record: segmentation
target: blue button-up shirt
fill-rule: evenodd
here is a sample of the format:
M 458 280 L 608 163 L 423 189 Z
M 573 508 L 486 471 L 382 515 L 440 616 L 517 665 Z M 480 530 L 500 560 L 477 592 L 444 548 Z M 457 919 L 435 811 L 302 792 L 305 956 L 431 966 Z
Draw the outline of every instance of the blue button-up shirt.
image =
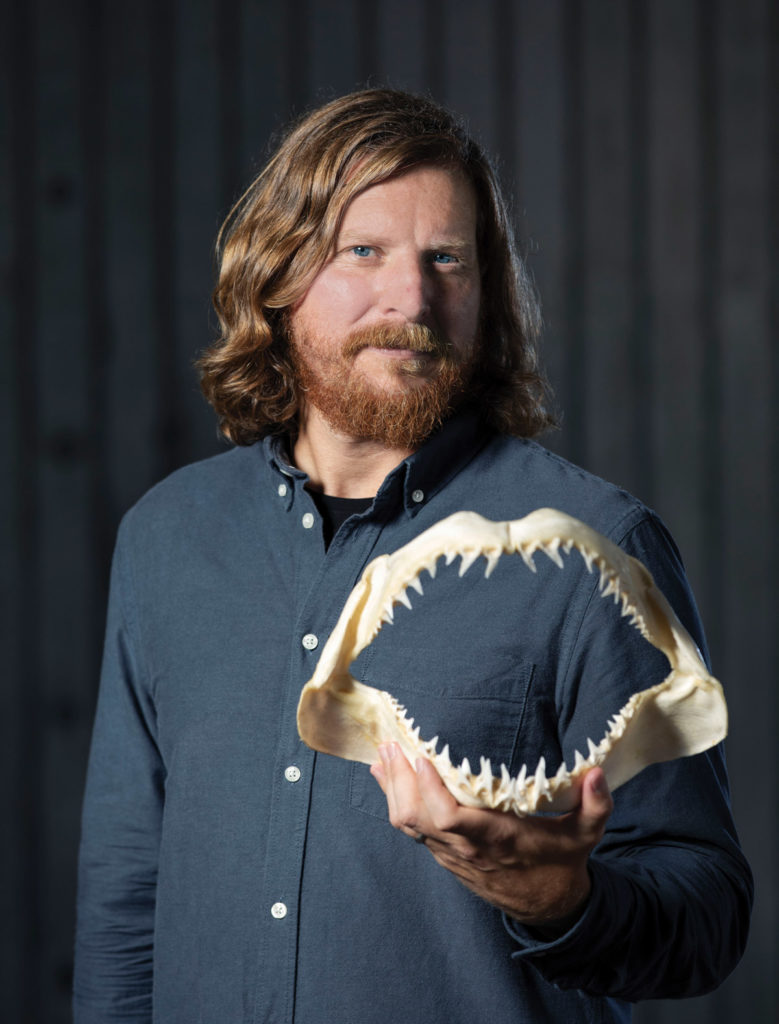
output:
M 496 520 L 517 518 L 546 505 L 578 516 L 643 560 L 702 647 L 700 625 L 675 547 L 657 517 L 633 498 L 530 442 L 493 436 L 464 412 L 388 475 L 369 509 L 345 522 L 325 552 L 319 512 L 277 438 L 181 470 L 154 489 L 124 518 L 115 553 L 104 664 L 84 809 L 74 1006 L 76 1022 L 375 1024 L 422 1022 L 620 1021 L 629 1018 L 627 999 L 702 992 L 722 979 L 744 948 L 751 884 L 730 816 L 721 750 L 648 769 L 618 791 L 606 836 L 591 858 L 592 893 L 585 913 L 568 933 L 549 943 L 515 923 L 462 887 L 425 849 L 388 825 L 385 799 L 366 766 L 314 753 L 298 737 L 294 718 L 299 695 L 351 589 L 370 558 L 397 548 L 454 510 L 470 509 Z M 607 720 L 636 691 L 662 680 L 667 661 L 621 618 L 574 551 L 562 571 L 541 554 L 533 575 L 518 557 L 504 556 L 488 581 L 475 564 L 461 580 L 455 566 L 440 569 L 410 612 L 402 608 L 352 667 L 355 677 L 392 693 L 410 710 L 426 739 L 438 734 L 456 759 L 487 757 L 515 773 L 545 756 L 548 774 L 606 732 Z

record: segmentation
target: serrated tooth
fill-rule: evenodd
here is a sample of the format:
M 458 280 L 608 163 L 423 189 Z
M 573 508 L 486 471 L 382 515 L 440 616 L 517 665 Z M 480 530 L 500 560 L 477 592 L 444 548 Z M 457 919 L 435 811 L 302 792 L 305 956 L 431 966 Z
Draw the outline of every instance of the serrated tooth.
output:
M 394 600 L 404 605 L 410 610 L 412 610 L 412 605 L 409 597 L 406 591 L 407 590 L 403 590 L 396 595 Z
M 436 753 L 436 749 L 439 739 L 437 735 L 427 742 L 424 746 L 424 748 L 427 755 L 435 756 Z
M 451 768 L 451 763 L 449 746 L 447 743 L 436 758 L 436 762 L 442 766 L 445 771 Z
M 547 787 L 547 781 L 545 771 L 545 758 L 541 757 L 538 763 L 534 778 L 534 784 L 537 793 L 543 792 Z
M 585 759 L 581 753 L 577 749 L 574 754 L 574 771 L 579 768 L 579 766 L 585 763 Z
M 509 772 L 505 764 L 501 763 L 500 767 L 501 779 L 501 786 L 507 785 L 511 783 L 511 777 Z
M 601 586 L 601 596 L 605 598 L 606 597 L 618 593 L 618 590 L 615 577 L 607 574 L 605 578 L 606 580 L 605 586 Z
M 563 542 L 562 546 L 564 553 L 569 555 L 574 546 L 574 542 L 572 538 L 568 538 Z
M 422 586 L 421 581 L 418 575 L 412 578 L 409 582 L 408 586 L 411 586 L 419 595 L 423 595 L 423 590 Z
M 532 553 L 528 553 L 520 546 L 519 552 L 524 561 L 527 566 L 533 573 L 537 573 L 537 569 L 532 557 Z
M 437 560 L 438 556 L 436 556 L 425 566 L 431 578 L 435 578 L 437 570 Z
M 502 554 L 498 551 L 485 554 L 486 563 L 485 574 L 485 578 L 489 578 L 499 561 Z
M 560 568 L 564 568 L 564 563 L 558 549 L 559 540 L 543 548 L 544 553 Z
M 384 610 L 381 617 L 381 621 L 390 625 L 394 623 L 392 608 Z
M 527 769 L 527 765 L 523 764 L 515 781 L 515 786 L 517 793 L 523 790 L 526 783 Z
M 463 775 L 467 776 L 471 776 L 471 769 L 469 761 L 467 757 L 462 760 L 459 770 Z
M 471 552 L 463 553 L 461 557 L 462 557 L 461 565 L 459 571 L 459 577 L 462 578 L 469 568 L 470 568 L 480 555 L 480 551 L 476 550 Z
M 445 565 L 448 566 L 452 563 L 457 556 L 458 552 L 450 550 L 445 551 Z
M 493 777 L 492 774 L 491 763 L 489 759 L 482 756 L 480 759 L 480 775 L 484 778 L 485 782 L 488 781 L 491 783 Z
M 568 774 L 565 762 L 563 761 L 560 765 L 554 777 L 554 781 L 558 783 L 568 778 Z
M 594 760 L 598 753 L 597 748 L 593 741 L 588 736 L 587 741 L 589 757 L 589 760 Z

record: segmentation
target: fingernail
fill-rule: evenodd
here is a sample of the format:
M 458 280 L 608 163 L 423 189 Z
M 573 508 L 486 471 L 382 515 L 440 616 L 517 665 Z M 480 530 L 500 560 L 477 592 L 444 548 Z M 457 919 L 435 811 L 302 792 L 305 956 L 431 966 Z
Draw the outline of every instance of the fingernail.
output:
M 602 774 L 598 774 L 592 783 L 592 791 L 600 796 L 605 796 L 607 793 L 607 788 L 604 776 Z
M 379 752 L 381 759 L 384 764 L 387 764 L 396 757 L 396 743 L 390 743 L 386 744 L 384 743 L 379 745 Z
M 417 758 L 415 761 L 415 769 L 417 774 L 420 774 L 424 769 L 423 765 L 424 765 L 424 758 Z

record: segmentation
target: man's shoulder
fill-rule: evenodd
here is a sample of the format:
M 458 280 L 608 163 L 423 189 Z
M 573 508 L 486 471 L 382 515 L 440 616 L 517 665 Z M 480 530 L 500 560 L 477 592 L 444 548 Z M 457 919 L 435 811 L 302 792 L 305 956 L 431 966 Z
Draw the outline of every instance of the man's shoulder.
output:
M 518 510 L 505 518 L 518 518 L 537 508 L 549 507 L 558 509 L 581 520 L 617 542 L 639 522 L 655 518 L 655 514 L 638 498 L 617 484 L 608 481 L 572 462 L 534 440 L 500 436 L 493 439 L 476 461 L 475 471 L 490 474 L 496 490 L 501 496 L 503 505 Z
M 232 448 L 216 455 L 181 467 L 154 485 L 129 509 L 124 518 L 125 529 L 151 529 L 179 524 L 191 516 L 220 519 L 252 496 L 256 497 L 259 491 L 258 482 L 264 463 L 259 446 Z

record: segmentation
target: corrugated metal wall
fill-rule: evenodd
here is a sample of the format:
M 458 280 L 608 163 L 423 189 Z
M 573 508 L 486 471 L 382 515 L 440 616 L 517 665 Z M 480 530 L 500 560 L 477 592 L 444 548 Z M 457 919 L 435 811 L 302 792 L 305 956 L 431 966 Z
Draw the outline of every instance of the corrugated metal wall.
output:
M 98 671 L 108 560 L 118 516 L 167 470 L 218 450 L 212 417 L 199 396 L 191 362 L 210 337 L 211 246 L 221 219 L 263 157 L 269 136 L 295 111 L 370 81 L 430 92 L 469 117 L 472 129 L 499 157 L 503 178 L 514 196 L 517 227 L 543 296 L 547 321 L 546 358 L 566 420 L 556 450 L 643 496 L 665 516 L 682 547 L 709 631 L 717 673 L 727 685 L 732 721 L 729 756 L 737 816 L 759 880 L 751 950 L 733 978 L 715 995 L 681 1005 L 647 1004 L 636 1015 L 641 1022 L 767 1022 L 777 1019 L 777 789 L 776 785 L 779 465 L 779 137 L 777 125 L 779 11 L 774 0 L 204 0 L 111 3 L 107 0 L 8 0 L 3 9 L 0 179 L 2 264 L 0 434 L 4 668 L 0 693 L 1 893 L 0 1016 L 10 1024 L 67 1021 L 78 817 Z

